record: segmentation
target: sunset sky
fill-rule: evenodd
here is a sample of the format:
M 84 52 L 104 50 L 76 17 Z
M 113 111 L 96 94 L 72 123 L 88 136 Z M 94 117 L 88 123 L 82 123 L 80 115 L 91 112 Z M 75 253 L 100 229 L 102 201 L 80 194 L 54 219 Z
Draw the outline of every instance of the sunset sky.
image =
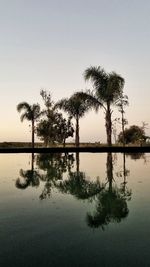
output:
M 51 92 L 55 102 L 63 97 L 69 97 L 73 92 L 88 88 L 92 88 L 90 83 L 85 82 L 83 76 L 84 71 L 87 67 L 100 65 L 108 72 L 115 71 L 125 78 L 125 82 L 124 93 L 128 95 L 130 105 L 126 109 L 126 117 L 130 125 L 135 124 L 141 126 L 143 120 L 149 124 L 146 134 L 150 135 L 150 22 L 150 0 L 144 0 L 56 0 L 0 0 L 0 81 L 0 120 L 1 124 L 0 135 L 0 142 L 7 141 L 31 141 L 31 135 L 28 122 L 20 123 L 20 116 L 16 110 L 16 106 L 19 102 L 26 101 L 31 104 L 36 103 L 42 103 L 40 95 L 40 89 L 43 88 Z M 81 141 L 106 141 L 104 117 L 102 109 L 98 114 L 91 112 L 86 115 L 81 121 L 80 129 L 81 135 Z M 113 116 L 118 116 L 115 110 Z

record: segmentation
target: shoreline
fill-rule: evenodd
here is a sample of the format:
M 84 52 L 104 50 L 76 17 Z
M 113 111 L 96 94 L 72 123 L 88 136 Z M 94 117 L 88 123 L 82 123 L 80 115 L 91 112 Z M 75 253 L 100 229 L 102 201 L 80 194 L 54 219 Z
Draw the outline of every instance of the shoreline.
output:
M 104 146 L 81 146 L 77 147 L 73 146 L 59 147 L 35 147 L 34 149 L 30 147 L 0 147 L 0 153 L 67 153 L 72 152 L 97 153 L 97 152 L 102 153 L 112 152 L 117 153 L 129 153 L 127 152 L 134 153 L 149 153 L 150 151 L 150 146 L 124 146 L 126 147 L 120 146 L 115 146 L 113 145 L 112 147 Z

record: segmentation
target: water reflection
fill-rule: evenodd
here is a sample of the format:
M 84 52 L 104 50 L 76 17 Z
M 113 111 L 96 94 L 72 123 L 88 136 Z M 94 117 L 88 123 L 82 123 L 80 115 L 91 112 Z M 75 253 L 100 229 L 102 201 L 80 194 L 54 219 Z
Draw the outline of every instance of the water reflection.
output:
M 143 159 L 145 163 L 147 160 L 145 153 L 139 153 L 141 152 L 137 153 L 126 153 L 127 158 L 129 155 L 130 159 L 135 160 Z
M 102 190 L 103 186 L 98 179 L 96 181 L 92 182 L 87 179 L 85 172 L 81 172 L 80 169 L 80 164 L 79 153 L 76 153 L 76 171 L 70 171 L 68 175 L 68 179 L 55 184 L 56 187 L 63 193 L 68 193 L 74 196 L 78 199 L 87 199 L 91 198 L 97 194 Z
M 21 177 L 16 179 L 16 187 L 20 189 L 25 189 L 30 186 L 34 186 L 38 187 L 40 183 L 40 181 L 44 182 L 44 188 L 42 192 L 39 197 L 41 200 L 50 197 L 52 189 L 55 185 L 55 181 L 63 179 L 63 174 L 66 172 L 70 173 L 72 167 L 74 162 L 74 158 L 73 154 L 40 154 L 36 155 L 36 159 L 35 158 L 34 154 L 32 154 L 31 163 L 31 168 L 30 170 L 26 170 L 20 169 L 20 173 L 19 171 Z M 34 165 L 35 161 L 36 160 L 36 165 L 38 169 L 39 170 L 34 170 Z
M 32 153 L 31 160 L 31 168 L 27 170 L 20 169 L 20 178 L 17 178 L 16 183 L 16 187 L 20 189 L 25 189 L 30 186 L 34 187 L 38 187 L 40 183 L 40 175 L 38 171 L 34 170 L 34 162 L 35 156 L 34 158 L 34 153 Z
M 131 190 L 127 186 L 127 178 L 130 172 L 126 167 L 126 158 L 125 154 L 122 154 L 122 170 L 115 173 L 117 178 L 121 179 L 119 185 L 115 182 L 113 166 L 118 159 L 111 153 L 107 153 L 106 166 L 106 178 L 102 177 L 94 178 L 90 179 L 87 173 L 80 170 L 80 153 L 74 154 L 39 154 L 35 156 L 32 153 L 31 168 L 27 170 L 20 169 L 20 178 L 17 178 L 16 183 L 16 187 L 20 189 L 25 189 L 30 186 L 38 187 L 41 181 L 44 186 L 39 197 L 42 201 L 51 195 L 53 188 L 64 194 L 69 194 L 80 200 L 87 200 L 92 203 L 93 211 L 91 212 L 87 212 L 86 218 L 86 222 L 89 227 L 94 228 L 100 227 L 104 230 L 106 225 L 113 222 L 117 222 L 118 223 L 128 216 L 129 212 L 127 201 L 131 200 Z M 36 171 L 34 166 L 36 160 Z
M 97 153 L 63 154 L 38 154 L 32 155 L 32 160 L 28 166 L 29 154 L 5 155 L 1 155 L 1 172 L 0 231 L 1 248 L 0 257 L 0 266 L 65 266 L 135 266 L 135 258 L 136 260 L 136 266 L 149 266 L 150 260 L 149 252 L 150 242 L 150 231 L 149 227 L 150 221 L 150 211 L 149 207 L 150 197 L 149 160 L 150 154 L 145 154 L 147 164 L 144 164 L 143 155 L 139 160 L 139 154 L 134 161 L 135 155 L 130 156 L 120 153 L 115 154 Z
M 42 200 L 48 197 L 50 197 L 52 189 L 53 188 L 55 187 L 56 181 L 64 179 L 63 178 L 63 174 L 67 172 L 70 173 L 71 169 L 73 166 L 74 162 L 74 158 L 73 154 L 68 154 L 64 153 L 66 154 L 41 154 L 37 155 L 37 165 L 39 168 L 39 169 L 44 171 L 44 172 L 41 176 L 41 180 L 45 182 L 44 188 L 40 196 L 41 201 Z
M 127 200 L 130 200 L 131 195 L 131 191 L 125 189 L 125 185 L 122 189 L 122 187 L 118 188 L 117 185 L 113 185 L 114 178 L 113 177 L 113 166 L 112 153 L 108 153 L 107 156 L 106 168 L 107 174 L 107 180 L 105 188 L 101 191 L 101 193 L 97 195 L 96 204 L 95 210 L 94 210 L 93 214 L 89 213 L 87 215 L 87 223 L 90 227 L 95 228 L 100 227 L 104 230 L 106 225 L 107 225 L 112 222 L 117 222 L 117 223 L 121 222 L 122 219 L 126 218 L 129 212 L 129 210 L 127 204 Z M 124 175 L 126 174 L 125 170 L 125 166 L 124 164 L 123 166 L 124 170 L 123 171 Z M 125 180 L 122 184 L 126 184 Z M 125 165 L 125 156 L 124 158 L 124 163 Z
M 121 183 L 121 187 L 120 189 L 124 194 L 127 198 L 128 195 L 128 200 L 132 199 L 131 198 L 131 191 L 132 190 L 128 189 L 127 184 L 127 178 L 130 174 L 130 170 L 128 168 L 127 170 L 126 163 L 126 155 L 124 152 L 122 155 L 123 158 L 122 167 L 123 165 L 122 169 L 123 170 L 121 170 L 117 172 L 116 171 L 116 176 L 120 178 L 123 178 L 123 182 Z

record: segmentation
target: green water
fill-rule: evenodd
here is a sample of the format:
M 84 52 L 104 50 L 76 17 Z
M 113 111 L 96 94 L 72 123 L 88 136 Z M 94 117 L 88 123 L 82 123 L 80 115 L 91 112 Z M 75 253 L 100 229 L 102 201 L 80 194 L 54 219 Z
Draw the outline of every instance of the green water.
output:
M 17 267 L 60 266 L 70 267 L 75 266 L 106 266 L 111 267 L 150 266 L 150 154 L 131 155 L 96 153 L 82 153 L 78 154 L 55 154 L 51 155 L 11 154 L 0 154 L 0 266 L 4 267 L 11 266 Z

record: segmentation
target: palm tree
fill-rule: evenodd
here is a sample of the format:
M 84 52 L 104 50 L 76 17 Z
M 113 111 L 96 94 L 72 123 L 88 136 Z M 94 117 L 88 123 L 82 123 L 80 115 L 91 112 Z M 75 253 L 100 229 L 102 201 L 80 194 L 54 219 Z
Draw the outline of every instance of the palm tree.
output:
M 79 144 L 79 119 L 84 116 L 87 111 L 91 108 L 86 101 L 83 102 L 81 98 L 75 93 L 69 98 L 65 98 L 56 103 L 56 107 L 57 107 L 64 110 L 64 111 L 68 113 L 68 115 L 74 118 L 75 118 L 76 124 L 75 139 L 75 143 L 78 148 Z
M 31 105 L 26 102 L 22 102 L 17 105 L 17 111 L 19 112 L 23 111 L 23 114 L 22 112 L 20 119 L 22 123 L 26 118 L 26 120 L 31 121 L 32 127 L 32 148 L 34 148 L 34 141 L 35 125 L 35 121 L 44 113 L 40 111 L 40 106 L 39 104 L 35 104 Z
M 124 83 L 124 79 L 119 75 L 114 72 L 108 73 L 106 73 L 104 69 L 99 66 L 97 67 L 91 67 L 86 69 L 84 75 L 85 80 L 91 80 L 93 84 L 94 89 L 93 92 L 89 91 L 85 92 L 81 92 L 77 93 L 78 97 L 90 104 L 97 111 L 101 106 L 104 110 L 105 114 L 105 123 L 107 138 L 107 142 L 110 147 L 112 144 L 111 135 L 112 137 L 112 122 L 111 118 L 112 112 L 111 105 L 116 103 L 116 102 L 121 95 L 122 95 Z

